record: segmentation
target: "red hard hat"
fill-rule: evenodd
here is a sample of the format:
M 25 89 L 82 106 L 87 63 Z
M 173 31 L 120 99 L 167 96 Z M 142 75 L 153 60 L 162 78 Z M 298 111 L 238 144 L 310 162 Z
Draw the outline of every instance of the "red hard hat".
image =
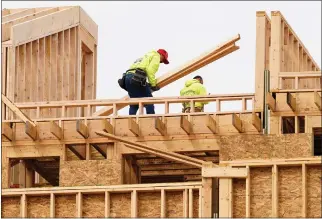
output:
M 168 58 L 168 54 L 166 50 L 162 49 L 159 49 L 157 52 L 162 55 L 163 55 L 164 59 L 165 57 L 164 64 L 169 64 Z

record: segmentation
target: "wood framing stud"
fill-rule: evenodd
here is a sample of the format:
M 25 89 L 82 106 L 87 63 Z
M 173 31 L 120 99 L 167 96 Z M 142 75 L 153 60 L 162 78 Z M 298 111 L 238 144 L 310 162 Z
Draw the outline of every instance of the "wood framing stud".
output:
M 134 119 L 130 118 L 128 118 L 128 126 L 130 131 L 136 136 L 140 136 L 140 132 L 138 123 L 135 122 Z
M 221 178 L 223 179 L 219 179 L 219 217 L 225 217 L 229 218 L 233 217 L 233 196 L 232 179 L 230 178 Z
M 161 216 L 160 214 L 161 218 L 166 218 L 166 193 L 164 189 L 162 189 L 161 192 Z
M 320 111 L 321 109 L 322 111 L 322 106 L 321 102 L 322 98 L 320 94 L 319 96 L 319 93 L 315 91 L 314 94 L 314 102 Z
M 114 128 L 112 124 L 108 121 L 105 119 L 102 120 L 103 126 L 103 131 L 108 132 L 106 133 L 114 134 Z
M 155 123 L 155 128 L 162 136 L 166 136 L 167 132 L 166 125 L 160 118 L 157 117 L 153 119 L 155 119 L 154 125 Z
M 287 99 L 286 101 L 289 106 L 292 110 L 293 111 L 295 112 L 296 110 L 296 100 L 295 96 L 294 98 L 292 94 L 288 92 L 287 95 Z
M 203 177 L 202 180 L 202 217 L 212 218 L 212 188 L 213 190 L 212 182 L 212 178 L 207 178 Z
M 181 116 L 180 119 L 180 126 L 188 135 L 192 134 L 192 125 L 189 120 L 184 117 L 186 116 Z
M 27 199 L 26 194 L 23 194 L 21 195 L 20 206 L 21 209 L 20 210 L 21 218 L 26 218 L 27 216 Z
M 29 121 L 26 121 L 25 126 L 25 132 L 29 137 L 35 141 L 37 140 L 37 127 L 32 125 Z
M 50 195 L 50 217 L 53 218 L 55 217 L 55 196 L 52 192 Z
M 243 123 L 239 116 L 235 115 L 237 114 L 232 114 L 232 125 L 236 128 L 239 133 L 243 133 L 244 131 Z
M 203 167 L 202 170 L 202 177 L 207 177 L 226 178 L 246 178 L 249 174 L 248 169 L 246 168 L 240 168 L 222 167 Z
M 254 127 L 259 131 L 257 132 L 261 132 L 262 130 L 262 126 L 261 119 L 256 115 L 258 114 L 254 113 L 252 115 L 252 123 Z
M 14 140 L 13 139 L 13 131 L 9 124 L 10 123 L 2 122 L 2 136 L 9 140 L 10 141 Z
M 274 112 L 276 109 L 276 102 L 275 97 L 274 99 L 271 93 L 267 93 L 266 96 L 266 104 L 269 106 L 270 110 Z
M 137 191 L 135 190 L 133 190 L 131 194 L 131 217 L 133 218 L 137 218 L 138 216 L 138 202 Z
M 88 130 L 88 129 L 87 125 L 83 124 L 85 123 L 80 120 L 77 120 L 76 125 L 76 131 L 82 136 L 86 139 L 89 137 Z
M 105 218 L 109 218 L 110 216 L 110 192 L 106 191 L 108 192 L 105 192 Z
M 62 129 L 58 124 L 53 121 L 50 121 L 50 131 L 57 139 L 62 140 L 63 138 L 63 133 Z
M 216 120 L 212 117 L 214 116 L 208 115 L 207 116 L 207 121 L 206 125 L 211 132 L 215 134 L 219 133 L 218 132 L 218 126 Z

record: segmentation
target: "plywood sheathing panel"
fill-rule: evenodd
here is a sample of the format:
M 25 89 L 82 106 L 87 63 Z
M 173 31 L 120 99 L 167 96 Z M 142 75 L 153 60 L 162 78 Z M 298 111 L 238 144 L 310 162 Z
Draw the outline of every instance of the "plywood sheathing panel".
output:
M 121 160 L 79 160 L 77 161 L 66 161 L 60 163 L 60 186 L 81 186 L 102 185 L 114 185 L 121 184 Z
M 130 217 L 131 215 L 131 193 L 114 193 L 110 194 L 111 205 L 110 206 L 110 217 L 115 218 L 115 217 L 120 218 L 124 217 L 122 218 Z
M 30 218 L 48 218 L 50 215 L 50 196 L 41 196 L 35 197 L 29 196 L 31 197 L 27 197 L 27 217 Z
M 194 190 L 193 193 L 193 218 L 198 218 L 199 216 L 199 210 L 200 212 L 199 205 L 199 190 Z
M 312 149 L 311 145 L 312 141 L 312 136 L 309 134 L 302 133 L 304 134 L 282 135 L 242 135 L 226 136 L 222 136 L 217 140 L 220 145 L 220 160 L 225 161 L 255 159 L 287 158 L 306 157 L 310 157 L 312 154 Z
M 1 217 L 4 218 L 19 218 L 20 216 L 20 197 L 1 197 Z
M 152 218 L 156 218 L 161 217 L 161 210 L 160 212 L 161 206 L 161 193 L 159 192 L 139 192 L 138 195 L 138 217 L 144 218 L 142 217 Z
M 82 215 L 84 217 L 90 218 L 88 217 L 98 218 L 102 218 L 104 217 L 105 207 L 105 195 L 103 194 L 93 194 L 87 195 L 89 194 L 83 194 L 83 198 Z
M 246 217 L 246 180 L 244 179 L 233 179 L 233 217 L 236 218 L 241 218 Z
M 271 167 L 267 167 L 261 168 L 263 167 L 259 168 L 251 168 L 250 171 L 250 213 L 251 217 L 271 217 L 272 199 L 272 171 Z
M 301 167 L 279 167 L 278 170 L 279 196 L 278 198 L 279 202 L 279 217 L 302 217 L 302 179 L 301 175 L 302 171 Z
M 181 191 L 170 191 L 172 192 L 166 191 L 166 217 L 170 218 L 173 217 L 183 217 L 183 192 Z
M 8 159 L 5 159 L 5 154 L 3 153 L 6 153 L 4 149 L 2 149 L 2 154 L 3 154 L 1 162 L 1 188 L 4 189 L 8 188 L 9 187 L 8 183 L 9 181 L 8 176 L 9 178 L 8 170 L 9 172 L 9 166 L 8 168 L 9 162 L 8 164 Z
M 307 212 L 307 217 L 318 217 L 316 218 L 322 217 L 322 211 L 321 202 L 322 204 L 321 195 L 321 185 L 322 181 L 321 176 L 321 166 L 307 166 L 307 207 L 308 205 Z
M 55 195 L 55 217 L 57 218 L 61 218 L 65 217 L 74 218 L 76 217 L 76 195 Z

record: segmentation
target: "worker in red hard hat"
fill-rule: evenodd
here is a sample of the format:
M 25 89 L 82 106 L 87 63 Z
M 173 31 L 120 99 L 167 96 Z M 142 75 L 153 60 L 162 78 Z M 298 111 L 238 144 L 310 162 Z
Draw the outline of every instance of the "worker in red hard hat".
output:
M 128 93 L 131 99 L 132 98 L 152 97 L 152 92 L 161 89 L 157 85 L 157 83 L 155 75 L 159 68 L 160 63 L 169 64 L 167 51 L 163 49 L 158 50 L 149 52 L 142 57 L 138 59 L 131 65 L 129 70 L 124 73 L 122 78 L 118 81 L 121 88 L 125 89 Z M 132 115 L 136 115 L 139 107 L 138 105 L 130 105 L 129 114 Z M 150 104 L 151 105 L 145 105 L 147 115 L 148 114 L 155 114 L 154 105 Z M 146 82 L 148 78 L 148 83 Z

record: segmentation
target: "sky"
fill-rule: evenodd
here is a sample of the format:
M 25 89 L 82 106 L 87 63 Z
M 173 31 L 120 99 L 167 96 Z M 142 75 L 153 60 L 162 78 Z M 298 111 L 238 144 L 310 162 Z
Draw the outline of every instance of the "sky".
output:
M 160 65 L 157 77 L 177 68 L 219 44 L 228 40 L 239 33 L 242 39 L 237 42 L 240 49 L 175 82 L 156 92 L 153 96 L 178 96 L 186 81 L 196 75 L 201 75 L 209 94 L 255 93 L 255 53 L 256 31 L 256 11 L 265 11 L 270 17 L 270 11 L 280 10 L 319 66 L 321 67 L 321 1 L 274 1 L 270 2 L 260 1 L 239 2 L 227 1 L 223 2 L 217 1 L 188 1 L 165 2 L 157 1 L 139 1 L 135 2 L 117 1 L 2 1 L 2 8 L 49 7 L 80 5 L 98 26 L 98 55 L 97 88 L 97 99 L 120 98 L 128 94 L 118 86 L 117 81 L 135 60 L 150 51 L 162 48 L 168 50 L 170 65 Z M 223 106 L 221 110 L 241 110 L 241 103 Z M 170 106 L 170 112 L 181 112 L 181 105 Z M 157 105 L 156 113 L 164 112 L 163 107 Z M 214 110 L 214 103 L 206 107 L 206 111 Z M 128 107 L 120 112 L 121 116 L 128 113 Z

